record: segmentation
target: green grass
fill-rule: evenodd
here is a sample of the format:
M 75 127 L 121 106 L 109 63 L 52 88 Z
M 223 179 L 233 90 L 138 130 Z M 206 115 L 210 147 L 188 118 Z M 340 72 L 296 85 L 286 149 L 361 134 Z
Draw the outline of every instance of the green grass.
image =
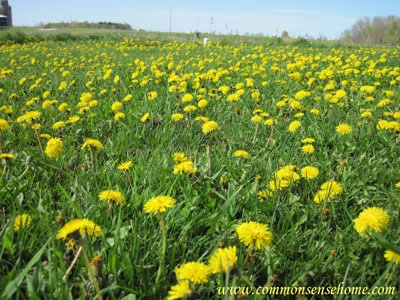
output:
M 379 206 L 390 214 L 391 222 L 381 234 L 394 245 L 399 245 L 399 180 L 399 128 L 380 130 L 376 124 L 382 119 L 399 123 L 399 72 L 397 64 L 398 50 L 391 48 L 354 48 L 301 45 L 272 45 L 269 40 L 258 43 L 213 42 L 206 47 L 187 36 L 176 41 L 163 41 L 137 37 L 137 33 L 125 40 L 103 37 L 97 39 L 55 40 L 1 46 L 0 117 L 9 123 L 10 128 L 1 132 L 3 153 L 13 153 L 16 159 L 2 160 L 0 180 L 1 224 L 0 235 L 0 292 L 4 299 L 83 299 L 97 296 L 84 260 L 80 257 L 64 282 L 63 278 L 76 254 L 68 252 L 64 242 L 54 237 L 63 224 L 55 220 L 61 215 L 65 222 L 78 218 L 90 218 L 106 232 L 100 239 L 86 241 L 86 249 L 90 258 L 100 254 L 103 263 L 94 270 L 104 299 L 161 299 L 166 297 L 171 286 L 177 284 L 174 269 L 185 262 L 194 261 L 206 262 L 220 244 L 238 247 L 238 266 L 227 279 L 224 274 L 212 275 L 208 283 L 195 287 L 195 299 L 225 299 L 216 289 L 226 285 L 248 286 L 238 270 L 256 287 L 337 286 L 341 282 L 350 287 L 396 287 L 396 295 L 379 296 L 386 299 L 396 299 L 399 294 L 399 267 L 383 259 L 385 248 L 371 237 L 360 237 L 353 227 L 353 221 L 364 208 Z M 274 236 L 269 249 L 256 251 L 243 269 L 247 249 L 237 238 L 234 228 L 246 220 L 267 224 Z M 263 200 L 258 193 L 267 190 L 276 170 L 288 165 L 297 165 L 297 172 L 306 165 L 317 166 L 321 174 L 314 180 L 301 180 Z M 156 284 L 162 238 L 159 219 L 142 211 L 144 202 L 158 195 L 170 195 L 177 200 L 176 206 L 166 212 L 167 246 L 162 275 Z M 343 193 L 332 200 L 317 204 L 312 200 L 322 184 L 333 179 L 342 185 Z M 174 175 L 174 152 L 182 152 L 193 159 L 197 172 L 192 175 Z M 43 153 L 47 140 L 36 136 L 44 133 L 62 139 L 64 147 L 60 156 L 51 159 Z M 126 197 L 126 206 L 111 205 L 98 201 L 98 194 L 105 189 L 120 190 Z M 89 152 L 80 149 L 87 137 L 99 140 L 105 148 L 95 152 L 93 164 Z M 203 134 L 198 115 L 217 121 L 221 129 L 207 135 Z M 227 85 L 234 94 L 238 82 L 243 84 L 244 94 L 231 103 L 218 88 Z M 98 103 L 82 113 L 78 105 L 83 92 L 90 92 Z M 17 231 L 13 229 L 14 219 L 24 212 L 32 217 L 32 223 Z M 17 122 L 18 117 L 31 110 L 40 111 L 40 118 L 29 124 Z M 209 105 L 188 114 L 182 110 L 188 104 L 197 105 L 197 97 L 208 99 Z M 289 106 L 299 90 L 311 91 L 311 95 L 301 100 L 300 110 Z M 315 153 L 301 153 L 302 138 L 314 137 Z M 125 119 L 115 122 L 111 104 L 122 101 Z M 373 101 L 367 101 L 359 87 L 377 83 Z M 341 136 L 334 129 L 341 123 L 349 123 L 353 129 L 352 134 Z M 60 129 L 52 129 L 54 122 L 67 120 L 73 115 L 81 119 Z M 335 103 L 326 97 L 340 89 L 347 91 L 344 98 Z M 47 109 L 42 106 L 46 90 L 58 102 Z M 260 123 L 251 122 L 255 108 L 268 113 Z M 132 161 L 134 166 L 124 173 L 116 168 L 123 161 Z M 303 125 L 295 132 L 288 131 L 288 124 L 297 118 Z M 233 152 L 242 148 L 251 154 L 248 159 L 234 157 Z M 169 87 L 187 82 L 181 93 L 173 93 Z M 195 95 L 190 104 L 181 101 L 185 92 Z M 361 117 L 360 109 L 371 109 L 372 118 Z M 183 121 L 173 122 L 171 114 L 184 113 Z M 273 127 L 263 124 L 270 116 L 279 122 Z M 341 295 L 337 299 L 361 299 L 358 295 Z M 376 105 L 385 98 L 392 100 L 386 107 Z M 260 99 L 256 102 L 251 95 L 254 90 L 260 91 Z M 333 91 L 323 90 L 330 81 L 335 82 Z M 288 76 L 295 72 L 301 73 L 299 82 Z M 158 97 L 149 101 L 147 94 L 156 90 Z M 69 111 L 59 111 L 58 105 L 68 103 Z M 254 79 L 254 86 L 246 86 L 246 78 Z M 139 121 L 146 112 L 151 114 L 146 122 Z M 42 126 L 36 133 L 31 127 L 34 123 Z M 67 88 L 59 90 L 61 81 L 67 81 Z M 103 77 L 110 68 L 112 73 L 109 79 Z M 311 114 L 310 109 L 319 109 L 319 115 Z M 228 182 L 220 183 L 221 176 L 227 176 Z M 330 299 L 334 296 L 321 296 L 314 299 Z M 287 104 L 281 107 L 275 105 L 282 100 Z M 326 70 L 332 70 L 332 74 L 324 77 Z M 130 93 L 132 101 L 123 100 Z M 283 299 L 282 295 L 266 299 Z M 316 78 L 310 87 L 309 78 Z M 294 116 L 301 111 L 305 116 Z M 113 81 L 118 74 L 120 81 Z M 360 72 L 345 72 L 352 69 Z

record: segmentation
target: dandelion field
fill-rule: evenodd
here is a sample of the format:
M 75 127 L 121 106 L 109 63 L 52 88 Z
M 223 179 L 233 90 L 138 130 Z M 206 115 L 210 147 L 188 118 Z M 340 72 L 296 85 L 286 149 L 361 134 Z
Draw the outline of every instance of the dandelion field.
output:
M 400 80 L 399 49 L 394 48 L 264 45 L 146 41 L 141 39 L 56 42 L 52 41 L 0 46 L 0 182 L 0 290 L 2 299 L 178 299 L 187 295 L 195 299 L 227 299 L 233 295 L 219 295 L 217 287 L 229 286 L 268 287 L 295 286 L 338 286 L 395 287 L 394 299 L 399 297 L 400 229 L 399 193 L 400 189 L 400 121 L 399 88 Z M 265 295 L 265 299 L 281 299 L 285 297 Z M 246 299 L 263 299 L 258 295 L 249 295 Z M 327 295 L 307 299 L 333 299 Z

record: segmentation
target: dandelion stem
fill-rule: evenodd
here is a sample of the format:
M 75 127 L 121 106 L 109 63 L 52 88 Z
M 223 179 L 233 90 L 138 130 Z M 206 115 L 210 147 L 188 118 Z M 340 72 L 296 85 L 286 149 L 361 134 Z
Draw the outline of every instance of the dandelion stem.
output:
M 210 153 L 210 149 L 209 145 L 207 145 L 206 150 L 207 157 L 207 161 L 209 173 L 210 177 L 212 173 L 211 168 L 211 162 Z
M 250 257 L 251 253 L 251 251 L 252 247 L 250 245 L 247 249 L 247 253 L 242 265 L 242 269 L 244 268 Z
M 161 229 L 162 233 L 162 246 L 160 254 L 160 262 L 156 278 L 156 282 L 157 284 L 159 280 L 162 273 L 163 273 L 165 256 L 166 250 L 166 228 L 165 215 L 163 214 L 159 214 L 160 218 Z
M 67 270 L 64 276 L 63 277 L 63 281 L 65 282 L 67 278 L 67 277 L 73 268 L 77 261 L 79 257 L 82 250 L 82 246 L 80 246 L 70 266 Z
M 44 153 L 42 145 L 40 139 L 39 135 L 37 130 L 35 128 L 34 133 L 35 131 L 35 136 L 38 142 L 39 147 L 41 151 L 41 153 Z
M 129 185 L 132 191 L 133 189 L 133 187 L 131 175 L 126 171 L 123 173 L 125 173 L 128 179 Z
M 267 141 L 266 144 L 265 148 L 267 148 L 273 136 L 274 131 L 274 127 L 272 124 L 271 131 L 270 136 L 269 136 Z
M 91 159 L 92 168 L 94 168 L 94 156 L 92 148 L 89 146 L 90 157 Z
M 259 127 L 259 125 L 257 122 L 256 126 L 253 139 L 252 142 L 254 144 L 256 140 L 257 135 Z
M 88 272 L 89 278 L 92 283 L 93 284 L 96 291 L 97 297 L 100 300 L 102 300 L 102 297 L 98 282 L 90 266 L 90 261 L 87 253 L 84 247 L 82 246 L 81 245 L 83 255 L 85 260 L 86 265 Z

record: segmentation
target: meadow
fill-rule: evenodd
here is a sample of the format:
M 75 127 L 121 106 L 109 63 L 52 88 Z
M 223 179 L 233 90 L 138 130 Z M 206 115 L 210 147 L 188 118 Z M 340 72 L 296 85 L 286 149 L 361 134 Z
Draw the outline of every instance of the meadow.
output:
M 43 41 L 0 46 L 0 204 L 0 293 L 2 299 L 286 299 L 393 299 L 400 297 L 400 213 L 399 204 L 400 182 L 400 111 L 399 100 L 400 69 L 398 48 L 313 45 L 284 45 L 235 43 L 146 40 L 138 38 L 74 41 Z M 342 289 L 342 294 L 278 294 L 279 288 L 324 287 L 366 287 L 366 293 L 362 295 Z M 255 295 L 257 289 L 266 295 Z

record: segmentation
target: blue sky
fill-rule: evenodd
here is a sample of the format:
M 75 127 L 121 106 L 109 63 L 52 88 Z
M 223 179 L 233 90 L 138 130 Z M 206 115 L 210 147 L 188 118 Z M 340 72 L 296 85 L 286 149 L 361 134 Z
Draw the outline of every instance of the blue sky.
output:
M 359 19 L 363 17 L 385 16 L 392 15 L 400 16 L 400 5 L 399 0 L 338 0 L 331 1 L 269 0 L 204 0 L 200 1 L 182 0 L 144 0 L 138 1 L 116 0 L 9 0 L 13 13 L 13 22 L 15 26 L 33 26 L 40 23 L 55 22 L 85 21 L 94 22 L 106 21 L 130 24 L 135 29 L 141 29 L 157 31 L 164 31 L 191 32 L 198 31 L 206 33 L 211 32 L 220 33 L 247 34 L 280 35 L 285 29 L 293 37 L 308 35 L 315 37 L 322 35 L 330 39 L 339 38 L 345 29 L 350 28 Z

